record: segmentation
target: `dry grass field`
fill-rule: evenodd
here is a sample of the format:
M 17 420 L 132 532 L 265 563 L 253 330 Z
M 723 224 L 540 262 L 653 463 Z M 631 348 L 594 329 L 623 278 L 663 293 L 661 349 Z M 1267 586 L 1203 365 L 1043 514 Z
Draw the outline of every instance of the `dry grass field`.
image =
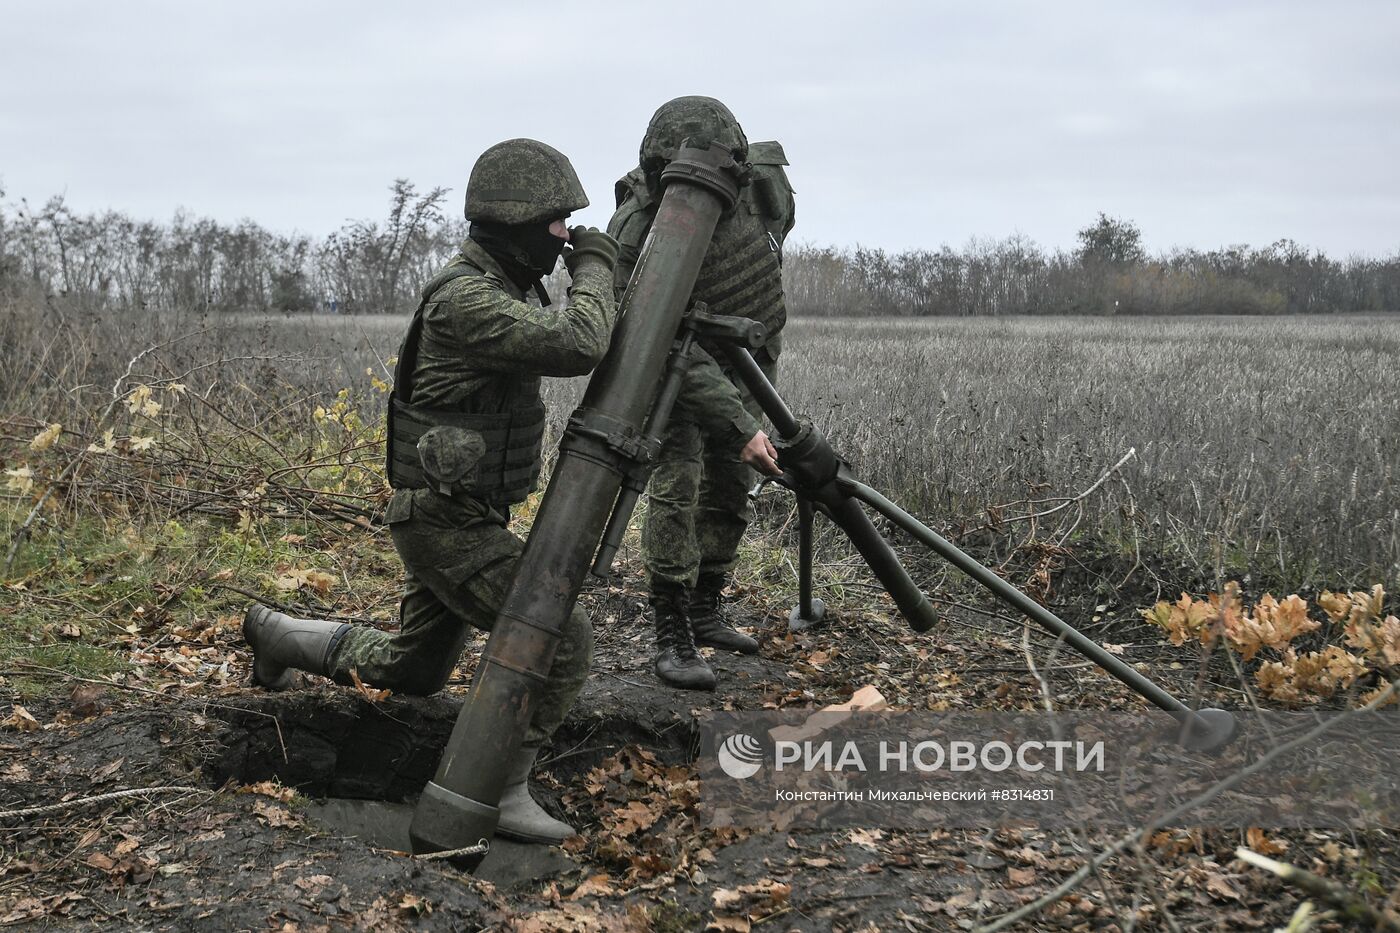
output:
M 783 378 L 793 404 L 817 417 L 868 477 L 925 516 L 958 528 L 1009 502 L 1078 495 L 1132 449 L 1136 455 L 1084 503 L 1082 518 L 1070 539 L 1139 552 L 1183 579 L 1252 574 L 1256 581 L 1291 588 L 1395 580 L 1400 572 L 1400 427 L 1394 361 L 1400 357 L 1400 322 L 1381 316 L 1333 318 L 1040 318 L 796 323 L 788 339 Z
M 1147 567 L 1168 586 L 1207 585 L 1232 576 L 1264 586 L 1301 590 L 1396 581 L 1400 573 L 1400 497 L 1395 476 L 1400 459 L 1400 387 L 1393 370 L 1400 353 L 1400 323 L 1390 315 L 1268 318 L 990 318 L 895 320 L 794 320 L 785 335 L 779 382 L 794 408 L 820 423 L 863 476 L 932 524 L 992 554 L 1026 536 L 1027 524 L 1013 521 L 1083 493 L 1132 450 L 1134 454 L 1089 495 L 1040 523 L 1031 537 L 1083 549 L 1101 559 Z M 208 401 L 198 409 L 223 427 L 244 426 L 292 450 L 317 431 L 313 413 L 342 397 L 370 433 L 382 418 L 382 398 L 370 381 L 389 378 L 386 362 L 396 350 L 403 321 L 387 317 L 174 317 L 118 320 L 46 313 L 0 324 L 8 364 L 0 378 L 3 417 L 35 424 L 63 423 L 67 436 L 94 440 L 114 382 L 141 353 L 118 395 L 144 383 L 177 378 Z M 582 380 L 554 381 L 549 389 L 556 432 L 578 395 Z M 6 469 L 28 460 L 19 449 L 6 452 Z

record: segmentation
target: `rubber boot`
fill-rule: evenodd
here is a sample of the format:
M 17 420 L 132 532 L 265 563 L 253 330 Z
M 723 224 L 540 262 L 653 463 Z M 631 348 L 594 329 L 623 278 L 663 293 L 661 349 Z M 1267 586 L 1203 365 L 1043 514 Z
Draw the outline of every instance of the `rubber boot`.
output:
M 297 619 L 255 603 L 246 612 L 242 627 L 244 639 L 253 651 L 254 659 L 252 668 L 254 684 L 276 691 L 288 689 L 296 683 L 295 669 L 322 675 L 328 674 L 327 663 L 331 650 L 349 628 L 350 624 L 314 619 Z
M 706 573 L 700 575 L 689 604 L 691 627 L 696 644 L 743 654 L 756 654 L 759 650 L 759 644 L 755 639 L 733 628 L 726 619 L 723 609 L 722 592 L 728 582 L 727 574 Z
M 689 595 L 686 587 L 673 583 L 653 583 L 650 601 L 653 612 L 658 653 L 654 660 L 654 669 L 659 678 L 667 685 L 683 689 L 714 690 L 716 686 L 715 674 L 706 661 L 697 651 L 688 615 Z
M 522 842 L 557 845 L 576 833 L 574 827 L 549 815 L 534 799 L 529 792 L 529 778 L 539 746 L 523 746 L 512 761 L 499 805 L 499 820 L 496 831 L 499 835 Z

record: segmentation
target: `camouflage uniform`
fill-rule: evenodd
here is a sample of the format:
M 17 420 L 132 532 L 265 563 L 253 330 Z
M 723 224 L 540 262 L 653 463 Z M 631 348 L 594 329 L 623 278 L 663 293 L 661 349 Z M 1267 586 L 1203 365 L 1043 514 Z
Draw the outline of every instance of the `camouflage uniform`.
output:
M 468 239 L 451 265 L 473 272 L 443 284 L 425 300 L 417 361 L 413 371 L 413 404 L 476 413 L 501 412 L 538 399 L 540 375 L 577 376 L 591 371 L 607 350 L 615 315 L 610 275 L 602 262 L 585 262 L 575 268 L 568 309 L 546 308 L 524 302 L 522 292 L 479 245 Z M 453 671 L 471 627 L 490 631 L 513 576 L 523 542 L 506 528 L 511 501 L 488 501 L 461 493 L 446 495 L 434 488 L 396 489 L 386 511 L 393 541 L 406 567 L 406 591 L 400 608 L 401 630 L 394 634 L 359 625 L 350 629 L 332 650 L 327 663 L 336 682 L 349 683 L 353 669 L 364 682 L 410 694 L 429 694 L 441 689 Z M 592 631 L 586 612 L 576 606 L 564 627 L 546 685 L 538 693 L 526 745 L 538 745 L 559 726 L 586 678 L 591 661 Z
M 648 486 L 648 507 L 642 534 L 643 557 L 652 580 L 694 587 L 700 574 L 727 574 L 732 569 L 743 532 L 754 515 L 747 493 L 754 480 L 754 470 L 738 460 L 738 452 L 761 428 L 762 411 L 739 379 L 716 361 L 720 355 L 702 342 L 695 352 L 699 364 L 689 374 L 664 438 L 661 454 Z M 781 281 L 781 243 L 794 224 L 792 191 L 781 168 L 787 162 L 777 142 L 750 144 L 748 149 L 754 175 L 735 208 L 720 218 L 691 298 L 707 302 L 711 313 L 742 316 L 764 323 L 770 335 L 769 344 L 755 355 L 770 381 L 775 378 L 786 314 Z M 639 167 L 617 183 L 618 207 L 607 230 L 621 245 L 615 280 L 619 296 L 629 279 L 659 202 Z

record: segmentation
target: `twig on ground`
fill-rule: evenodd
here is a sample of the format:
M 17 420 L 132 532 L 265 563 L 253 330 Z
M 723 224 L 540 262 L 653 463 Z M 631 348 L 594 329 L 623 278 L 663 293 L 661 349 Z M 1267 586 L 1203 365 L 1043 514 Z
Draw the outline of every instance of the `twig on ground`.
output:
M 285 614 L 299 616 L 303 614 L 303 610 L 299 609 L 294 605 L 283 603 L 238 587 L 222 583 L 214 583 L 214 587 L 232 592 Z M 316 618 L 332 621 L 340 621 L 370 624 L 376 624 L 376 620 L 368 618 L 355 616 L 347 616 L 323 613 L 318 610 L 316 614 Z
M 1271 859 L 1244 847 L 1238 847 L 1235 852 L 1236 857 L 1251 865 L 1273 873 L 1286 883 L 1298 888 L 1311 895 L 1322 899 L 1336 906 L 1347 920 L 1365 925 L 1367 929 L 1384 930 L 1400 933 L 1400 919 L 1394 913 L 1375 909 L 1358 895 L 1344 888 L 1335 882 L 1290 864 Z
M 0 811 L 0 819 L 25 818 L 44 815 L 84 806 L 119 799 L 167 793 L 205 793 L 211 795 L 215 793 L 207 788 L 188 786 L 158 786 L 123 790 L 46 805 L 12 810 Z

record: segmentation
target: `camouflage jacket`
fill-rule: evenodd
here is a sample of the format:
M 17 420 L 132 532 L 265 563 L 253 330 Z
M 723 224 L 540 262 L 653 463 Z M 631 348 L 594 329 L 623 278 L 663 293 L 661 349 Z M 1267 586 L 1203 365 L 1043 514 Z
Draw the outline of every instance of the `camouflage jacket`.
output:
M 591 371 L 602 359 L 609 345 L 616 311 L 611 278 L 603 261 L 586 258 L 576 269 L 567 307 L 555 304 L 545 308 L 525 302 L 523 293 L 483 248 L 468 238 L 447 268 L 466 264 L 482 273 L 454 278 L 432 293 L 424 309 L 417 361 L 412 374 L 414 405 L 490 414 L 514 407 L 525 396 L 538 397 L 540 376 L 580 376 Z

